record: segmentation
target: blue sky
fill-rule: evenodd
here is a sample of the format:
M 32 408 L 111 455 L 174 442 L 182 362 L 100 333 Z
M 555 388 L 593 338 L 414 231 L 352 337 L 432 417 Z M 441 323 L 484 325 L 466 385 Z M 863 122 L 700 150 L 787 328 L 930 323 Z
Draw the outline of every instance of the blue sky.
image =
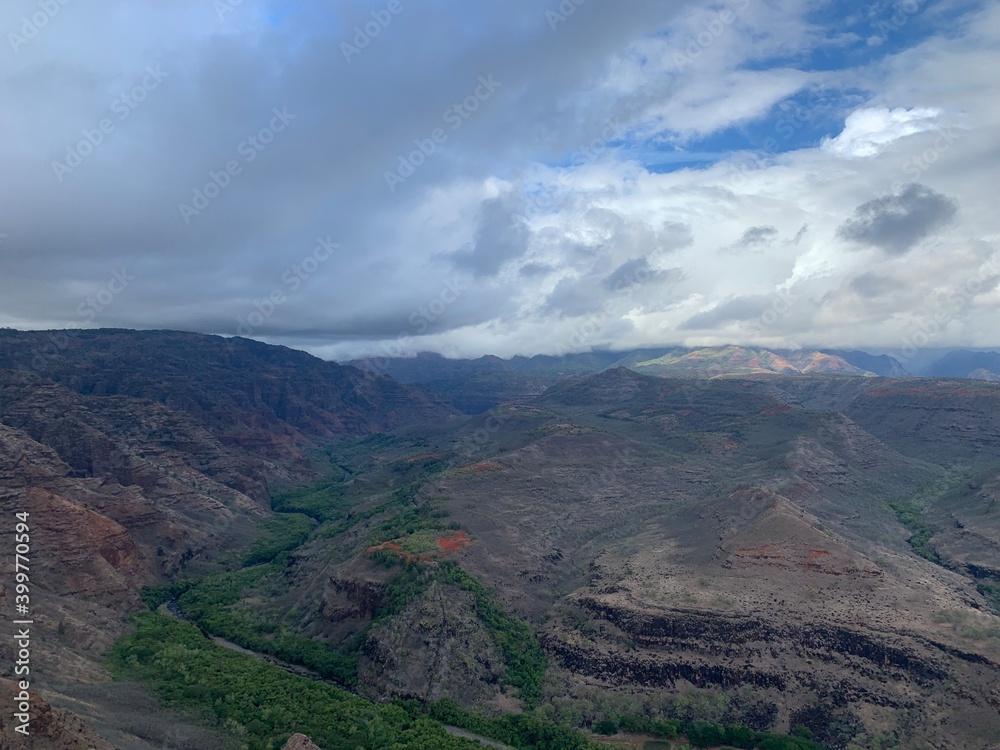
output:
M 29 0 L 14 0 L 0 18 L 6 41 L 0 79 L 6 107 L 0 117 L 0 189 L 7 211 L 0 219 L 0 326 L 181 328 L 285 343 L 335 358 L 432 350 L 450 355 L 521 354 L 673 344 L 755 343 L 772 346 L 903 346 L 996 345 L 1000 299 L 992 183 L 998 161 L 1000 10 L 998 3 L 940 0 L 872 3 L 730 0 L 718 3 L 589 0 L 579 5 L 534 0 L 329 2 L 249 0 L 221 6 L 199 0 L 134 5 L 118 0 L 64 5 L 34 34 L 25 21 L 38 8 Z

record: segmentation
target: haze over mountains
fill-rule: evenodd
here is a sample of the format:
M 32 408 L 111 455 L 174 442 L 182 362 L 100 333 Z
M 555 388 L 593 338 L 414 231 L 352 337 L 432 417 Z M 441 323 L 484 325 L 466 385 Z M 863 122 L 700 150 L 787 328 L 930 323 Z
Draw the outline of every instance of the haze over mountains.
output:
M 888 354 L 871 354 L 858 350 L 769 350 L 756 347 L 722 346 L 698 348 L 678 347 L 624 351 L 596 351 L 559 356 L 543 355 L 505 359 L 489 356 L 473 359 L 449 359 L 434 353 L 419 353 L 412 357 L 353 359 L 350 364 L 370 371 L 388 374 L 402 382 L 423 384 L 466 413 L 477 413 L 503 401 L 537 394 L 561 378 L 599 372 L 619 365 L 652 376 L 710 378 L 715 377 L 818 374 L 872 377 L 952 377 L 988 380 L 1000 379 L 1000 353 L 945 349 L 911 373 L 899 360 Z
M 165 602 L 205 633 L 315 671 L 376 702 L 397 698 L 431 705 L 445 697 L 475 715 L 530 711 L 585 731 L 635 713 L 671 718 L 693 732 L 704 723 L 786 733 L 803 726 L 822 748 L 865 747 L 891 737 L 901 749 L 991 748 L 1000 731 L 1000 384 L 970 378 L 888 377 L 870 369 L 898 370 L 888 359 L 854 352 L 771 352 L 736 348 L 586 354 L 563 358 L 448 360 L 431 355 L 381 364 L 424 383 L 410 384 L 284 348 L 243 340 L 167 331 L 0 332 L 0 501 L 5 512 L 26 509 L 33 519 L 39 684 L 48 722 L 32 747 L 226 748 L 212 719 L 158 707 L 156 682 L 121 682 L 121 670 L 139 680 L 142 664 L 115 668 L 113 681 L 104 657 L 120 637 L 129 646 L 130 613 Z M 313 728 L 296 718 L 271 729 L 239 723 L 248 732 L 284 738 Z M 984 359 L 955 353 L 941 367 L 984 365 Z M 171 583 L 162 600 L 143 593 L 143 586 Z M 20 747 L 8 723 L 1 724 L 4 740 Z M 0 607 L 12 606 L 11 589 L 0 591 Z

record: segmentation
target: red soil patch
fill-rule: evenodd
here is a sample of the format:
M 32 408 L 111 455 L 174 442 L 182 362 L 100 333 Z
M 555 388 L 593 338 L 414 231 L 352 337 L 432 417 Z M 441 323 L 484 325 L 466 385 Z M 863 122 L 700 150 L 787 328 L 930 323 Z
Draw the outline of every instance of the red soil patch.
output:
M 398 543 L 393 541 L 389 541 L 370 547 L 366 550 L 366 554 L 370 554 L 377 551 L 382 550 L 388 551 L 398 555 L 403 561 L 408 563 L 419 562 L 435 565 L 438 563 L 432 558 L 425 555 L 417 555 L 407 551 Z
M 460 551 L 472 543 L 466 531 L 460 530 L 449 536 L 442 537 L 437 540 L 438 547 L 445 552 L 455 552 Z
M 813 559 L 825 556 L 829 556 L 830 552 L 825 550 L 811 550 L 808 554 L 809 558 Z

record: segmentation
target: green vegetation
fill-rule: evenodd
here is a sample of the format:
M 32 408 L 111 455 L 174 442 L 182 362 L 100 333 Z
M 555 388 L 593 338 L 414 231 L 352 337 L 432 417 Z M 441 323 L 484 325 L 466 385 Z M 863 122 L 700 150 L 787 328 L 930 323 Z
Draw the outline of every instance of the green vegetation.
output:
M 622 731 L 639 734 L 647 734 L 661 738 L 670 739 L 678 736 L 681 726 L 680 722 L 670 719 L 661 719 L 642 716 L 623 716 L 617 721 Z
M 528 710 L 522 714 L 490 718 L 466 711 L 447 699 L 428 706 L 409 701 L 393 707 L 376 707 L 325 684 L 308 681 L 328 693 L 294 690 L 286 680 L 301 679 L 265 662 L 216 648 L 189 625 L 151 614 L 140 616 L 138 631 L 122 640 L 111 657 L 117 674 L 149 681 L 168 704 L 199 709 L 207 720 L 230 731 L 246 749 L 275 748 L 293 731 L 303 731 L 325 748 L 469 747 L 437 739 L 442 721 L 520 748 L 540 750 L 580 750 L 599 747 L 574 727 L 590 726 L 595 733 L 610 735 L 622 731 L 665 739 L 685 737 L 695 748 L 719 745 L 766 750 L 813 750 L 818 747 L 809 738 L 777 736 L 726 721 L 746 721 L 760 728 L 770 725 L 728 710 L 722 695 L 672 696 L 671 718 L 624 715 L 636 711 L 636 705 L 592 717 L 554 709 L 552 697 L 542 696 L 548 662 L 530 626 L 504 609 L 484 585 L 451 560 L 432 566 L 404 560 L 392 550 L 375 550 L 370 557 L 379 565 L 399 569 L 384 591 L 384 601 L 368 629 L 397 615 L 432 585 L 452 586 L 470 593 L 477 616 L 490 633 L 504 661 L 508 685 L 515 687 Z M 259 653 L 307 667 L 326 679 L 348 687 L 357 684 L 356 667 L 368 630 L 356 634 L 338 647 L 293 633 L 280 616 L 254 606 L 257 597 L 271 598 L 283 588 L 287 554 L 313 536 L 334 536 L 366 521 L 369 546 L 395 540 L 404 551 L 416 556 L 436 549 L 438 536 L 457 527 L 433 499 L 414 505 L 421 482 L 411 480 L 413 474 L 443 468 L 438 458 L 399 462 L 390 469 L 408 482 L 380 504 L 355 511 L 339 483 L 327 480 L 276 496 L 272 505 L 277 514 L 243 556 L 244 569 L 146 589 L 142 598 L 151 609 L 176 598 L 179 609 L 201 629 Z M 324 701 L 337 701 L 340 721 L 316 726 L 329 712 Z M 234 673 L 232 658 L 243 659 Z
M 188 579 L 186 580 L 181 580 L 157 586 L 147 586 L 142 589 L 141 594 L 142 601 L 150 610 L 154 611 L 164 604 L 178 597 L 194 585 L 196 581 Z
M 940 564 L 940 560 L 936 553 L 929 547 L 929 542 L 934 532 L 933 527 L 924 520 L 924 510 L 922 505 L 912 501 L 895 500 L 889 502 L 889 506 L 896 515 L 901 524 L 913 533 L 908 542 L 916 554 L 932 562 Z
M 442 535 L 442 529 L 422 529 L 407 536 L 400 541 L 400 545 L 404 550 L 413 554 L 424 554 L 438 549 L 437 539 Z
M 542 697 L 542 685 L 547 667 L 547 660 L 529 625 L 504 610 L 481 583 L 466 572 L 455 561 L 442 561 L 436 569 L 416 564 L 403 565 L 400 573 L 393 578 L 386 590 L 386 603 L 379 611 L 373 625 L 402 611 L 408 603 L 419 596 L 434 580 L 472 593 L 478 618 L 489 631 L 504 660 L 507 682 L 518 689 L 520 698 L 529 706 L 536 706 Z
M 370 544 L 375 545 L 428 530 L 444 530 L 449 527 L 441 520 L 449 515 L 447 510 L 435 507 L 434 500 L 429 500 L 418 506 L 413 506 L 413 500 L 416 495 L 417 485 L 410 485 L 397 491 L 390 506 L 382 510 L 391 510 L 393 505 L 400 509 L 396 513 L 373 524 L 370 533 Z
M 264 534 L 253 543 L 243 560 L 243 566 L 250 566 L 273 561 L 281 554 L 295 549 L 306 541 L 316 526 L 316 521 L 310 516 L 299 513 L 279 513 L 265 525 Z
M 986 599 L 996 614 L 1000 615 L 1000 585 L 982 582 L 977 585 L 977 589 Z
M 342 514 L 345 510 L 343 502 L 343 492 L 339 481 L 324 480 L 307 486 L 276 495 L 272 498 L 271 505 L 273 510 L 280 513 L 293 513 L 307 515 L 318 523 L 323 523 Z
M 410 716 L 401 706 L 378 706 L 325 683 L 291 674 L 259 659 L 222 648 L 205 639 L 195 627 L 166 616 L 147 612 L 136 616 L 137 630 L 120 641 L 109 655 L 109 665 L 116 677 L 138 679 L 151 686 L 166 705 L 189 710 L 233 737 L 246 750 L 277 750 L 293 732 L 302 732 L 326 750 L 354 750 L 358 748 L 391 748 L 395 750 L 469 750 L 482 747 L 476 743 L 448 735 L 440 724 L 428 718 Z
M 426 708 L 426 713 L 433 719 L 513 746 L 530 750 L 598 750 L 604 746 L 591 742 L 580 732 L 565 726 L 560 726 L 534 713 L 510 714 L 500 717 L 486 717 L 466 711 L 449 699 L 443 699 Z M 406 706 L 412 715 L 421 711 L 420 705 L 410 701 Z
M 611 719 L 605 719 L 592 727 L 593 733 L 609 736 L 618 734 L 619 728 L 617 724 Z
M 542 696 L 542 685 L 547 667 L 547 660 L 538 642 L 527 623 L 511 615 L 496 603 L 484 586 L 453 561 L 444 561 L 440 567 L 440 575 L 443 581 L 470 592 L 474 597 L 479 618 L 490 631 L 504 659 L 508 682 L 518 688 L 521 699 L 530 706 L 537 705 Z
M 272 655 L 279 659 L 304 666 L 327 678 L 348 686 L 356 685 L 356 651 L 359 645 L 352 640 L 338 650 L 325 643 L 292 633 L 282 624 L 239 605 L 245 591 L 280 575 L 280 568 L 275 562 L 234 572 L 209 576 L 188 587 L 178 598 L 178 605 L 183 613 L 207 632 L 224 638 L 250 650 Z
M 418 564 L 403 564 L 400 572 L 389 582 L 384 594 L 385 602 L 376 615 L 372 625 L 385 620 L 401 612 L 412 601 L 421 595 L 428 587 L 433 580 L 434 574 L 433 570 Z M 393 553 L 389 553 L 394 556 L 393 565 L 400 565 L 400 558 Z

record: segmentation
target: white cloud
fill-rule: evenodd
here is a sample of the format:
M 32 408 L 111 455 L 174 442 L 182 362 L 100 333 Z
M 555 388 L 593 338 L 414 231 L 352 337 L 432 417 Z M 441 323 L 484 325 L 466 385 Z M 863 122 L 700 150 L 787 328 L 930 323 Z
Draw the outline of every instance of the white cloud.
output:
M 843 131 L 834 138 L 828 138 L 823 141 L 822 147 L 831 154 L 848 158 L 861 158 L 875 156 L 892 143 L 904 137 L 939 127 L 940 110 L 926 107 L 902 108 L 889 109 L 885 107 L 869 107 L 855 110 L 847 117 Z

